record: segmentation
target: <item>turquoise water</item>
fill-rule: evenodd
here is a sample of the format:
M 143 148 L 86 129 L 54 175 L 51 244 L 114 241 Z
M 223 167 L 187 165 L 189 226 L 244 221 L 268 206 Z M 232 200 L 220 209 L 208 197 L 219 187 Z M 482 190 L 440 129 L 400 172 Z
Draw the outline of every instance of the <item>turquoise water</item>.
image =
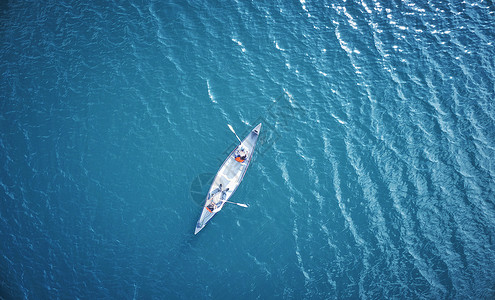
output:
M 237 1 L 59 1 L 9 1 L 0 3 L 0 299 L 274 299 L 493 299 L 495 295 L 495 90 L 495 7 L 491 1 L 265 1 L 259 2 Z M 193 233 L 210 180 L 237 141 L 226 125 L 231 124 L 244 137 L 259 121 L 264 124 L 253 161 L 232 201 L 250 204 L 249 209 L 228 205 L 195 237 Z

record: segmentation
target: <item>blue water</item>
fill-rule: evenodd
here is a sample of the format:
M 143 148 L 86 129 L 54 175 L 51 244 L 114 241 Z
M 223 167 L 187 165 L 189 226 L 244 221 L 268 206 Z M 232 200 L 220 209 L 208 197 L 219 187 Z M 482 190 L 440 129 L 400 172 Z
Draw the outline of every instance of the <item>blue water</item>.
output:
M 461 299 L 494 299 L 495 293 L 495 7 L 491 0 L 445 1 L 199 1 L 10 1 L 0 3 L 0 299 Z M 259 122 L 263 123 L 260 140 L 248 172 L 232 200 L 250 204 L 248 209 L 228 204 L 197 236 L 192 235 L 210 180 L 237 141 L 226 125 L 231 124 L 243 137 Z

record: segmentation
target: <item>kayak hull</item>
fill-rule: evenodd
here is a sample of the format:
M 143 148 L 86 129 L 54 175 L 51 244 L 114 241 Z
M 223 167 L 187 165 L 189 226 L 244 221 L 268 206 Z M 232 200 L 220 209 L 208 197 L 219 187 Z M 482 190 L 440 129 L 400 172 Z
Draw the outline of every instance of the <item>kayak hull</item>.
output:
M 209 189 L 201 215 L 196 225 L 195 234 L 202 230 L 210 219 L 223 208 L 225 204 L 232 196 L 237 189 L 243 179 L 252 158 L 262 125 L 261 122 L 249 133 L 247 137 L 243 139 L 241 144 L 236 147 L 228 156 L 221 166 L 214 179 Z M 241 145 L 247 152 L 247 158 L 242 162 L 236 161 L 235 156 Z M 223 190 L 229 189 L 228 190 L 220 201 L 220 193 L 209 198 L 209 195 L 221 185 Z M 208 207 L 212 201 L 216 201 L 218 203 L 218 207 L 214 210 L 210 210 Z

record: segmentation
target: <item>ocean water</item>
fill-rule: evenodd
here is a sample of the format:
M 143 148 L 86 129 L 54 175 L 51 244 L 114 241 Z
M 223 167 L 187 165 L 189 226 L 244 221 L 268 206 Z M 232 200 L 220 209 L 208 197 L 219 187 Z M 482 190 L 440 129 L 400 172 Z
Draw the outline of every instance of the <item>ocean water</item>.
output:
M 173 0 L 159 1 L 7 1 L 0 3 L 0 299 L 495 299 L 495 5 L 489 0 L 230 1 Z M 230 124 L 244 137 L 259 121 L 264 124 L 253 161 L 232 201 L 250 204 L 248 209 L 228 204 L 197 236 L 193 234 L 210 180 L 237 141 L 226 125 Z

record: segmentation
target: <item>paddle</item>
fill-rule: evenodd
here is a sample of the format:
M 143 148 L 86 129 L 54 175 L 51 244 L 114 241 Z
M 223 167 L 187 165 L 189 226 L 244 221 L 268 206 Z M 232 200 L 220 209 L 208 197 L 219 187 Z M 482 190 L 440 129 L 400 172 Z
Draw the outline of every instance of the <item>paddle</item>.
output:
M 239 206 L 243 207 L 248 208 L 248 205 L 246 204 L 238 203 L 229 201 L 225 201 L 225 202 L 238 205 Z
M 239 141 L 242 145 L 242 142 L 238 136 L 237 135 L 235 131 L 231 125 L 229 124 L 227 124 L 230 130 L 234 133 L 236 137 Z

